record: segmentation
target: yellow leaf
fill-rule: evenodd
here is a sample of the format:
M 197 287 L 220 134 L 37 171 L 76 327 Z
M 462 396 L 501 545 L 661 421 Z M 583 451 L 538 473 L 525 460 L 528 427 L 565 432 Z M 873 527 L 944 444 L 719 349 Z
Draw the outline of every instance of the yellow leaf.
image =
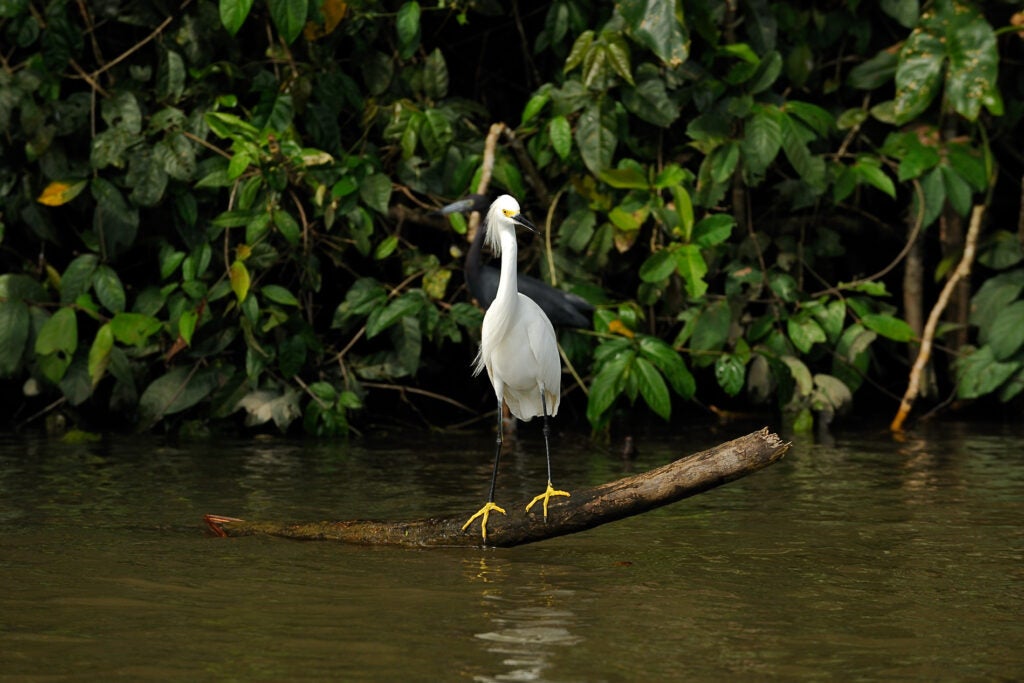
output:
M 348 4 L 342 0 L 324 0 L 320 8 L 321 13 L 324 19 L 324 24 L 322 26 L 311 21 L 307 23 L 304 29 L 304 35 L 307 40 L 314 40 L 332 33 L 344 17 L 347 12 Z
M 447 288 L 448 283 L 452 274 L 451 270 L 443 268 L 438 268 L 423 275 L 423 289 L 430 298 L 437 300 L 443 299 Z
M 237 298 L 240 303 L 246 298 L 250 285 L 250 276 L 246 267 L 241 261 L 236 260 L 231 265 L 229 271 L 230 281 L 231 287 Z
M 634 332 L 627 327 L 620 319 L 614 319 L 609 323 L 608 327 L 609 333 L 617 334 L 631 339 L 635 336 Z
M 50 182 L 37 199 L 37 202 L 49 206 L 60 206 L 69 202 L 77 196 L 87 185 L 87 180 L 71 181 L 60 181 L 56 180 Z
M 236 258 L 240 261 L 244 261 L 250 256 L 252 251 L 250 247 L 246 244 L 240 244 L 236 246 Z

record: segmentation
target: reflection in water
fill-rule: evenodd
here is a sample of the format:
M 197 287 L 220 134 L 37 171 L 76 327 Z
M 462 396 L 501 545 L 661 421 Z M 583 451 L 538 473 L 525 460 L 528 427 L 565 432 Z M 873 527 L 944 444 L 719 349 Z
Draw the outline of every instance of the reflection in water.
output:
M 500 673 L 475 675 L 474 680 L 488 683 L 498 681 L 536 681 L 545 679 L 544 672 L 550 668 L 558 648 L 576 645 L 584 639 L 571 631 L 576 619 L 572 611 L 568 609 L 574 598 L 576 591 L 556 588 L 545 578 L 545 571 L 538 572 L 536 584 L 504 586 L 510 566 L 508 562 L 481 557 L 475 560 L 466 559 L 464 565 L 472 574 L 474 581 L 484 584 L 480 597 L 481 609 L 494 629 L 473 635 L 486 643 L 485 651 L 494 656 L 505 669 Z M 514 595 L 505 595 L 507 590 Z

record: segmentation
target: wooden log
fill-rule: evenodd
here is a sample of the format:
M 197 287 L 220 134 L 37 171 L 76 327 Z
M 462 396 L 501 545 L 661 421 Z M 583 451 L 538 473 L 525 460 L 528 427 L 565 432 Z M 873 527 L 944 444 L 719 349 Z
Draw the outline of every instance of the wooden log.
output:
M 529 513 L 525 511 L 526 500 L 506 505 L 507 516 L 492 515 L 488 524 L 488 544 L 501 547 L 515 546 L 577 532 L 653 509 L 705 491 L 764 468 L 782 458 L 790 445 L 766 428 L 649 471 L 590 488 L 571 490 L 571 497 L 552 499 L 546 523 L 537 506 Z M 478 521 L 462 532 L 462 526 L 473 511 L 467 509 L 456 515 L 410 521 L 383 521 L 363 520 L 290 523 L 250 521 L 208 514 L 204 521 L 217 536 L 269 535 L 302 540 L 322 540 L 357 544 L 417 547 L 434 546 L 480 546 L 482 542 Z

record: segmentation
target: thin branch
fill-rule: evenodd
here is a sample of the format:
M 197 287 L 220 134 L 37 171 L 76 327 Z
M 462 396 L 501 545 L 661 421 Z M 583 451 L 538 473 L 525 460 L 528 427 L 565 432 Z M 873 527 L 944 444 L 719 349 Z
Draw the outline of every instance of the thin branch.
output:
M 422 389 L 405 385 L 369 382 L 363 382 L 362 386 L 370 388 L 393 390 L 405 393 L 410 393 L 420 395 L 450 404 L 468 413 L 475 414 L 475 410 L 449 397 L 437 393 Z
M 475 193 L 482 195 L 487 195 L 495 161 L 495 153 L 498 137 L 506 127 L 504 123 L 499 122 L 491 125 L 485 140 L 481 168 L 481 175 Z M 479 212 L 472 212 L 469 218 L 466 239 L 471 242 L 480 226 L 481 217 Z
M 564 192 L 564 187 L 556 194 L 549 207 L 546 218 L 545 227 L 545 237 L 546 259 L 548 264 L 550 281 L 552 286 L 557 286 L 557 278 L 551 241 L 551 237 L 553 217 L 559 200 Z
M 874 274 L 843 284 L 841 289 L 849 289 L 864 283 L 876 281 L 888 274 L 908 255 L 923 227 L 925 204 L 925 198 L 919 181 L 915 179 L 913 185 L 918 198 L 919 209 L 911 235 L 901 250 L 890 263 Z M 840 287 L 834 286 L 811 294 L 811 299 L 840 292 Z
M 910 411 L 919 391 L 920 377 L 930 357 L 934 337 L 939 320 L 948 303 L 951 296 L 958 283 L 969 275 L 974 259 L 981 224 L 985 209 L 984 205 L 976 205 L 973 210 L 961 260 L 945 284 L 930 314 L 923 333 L 920 348 L 909 377 L 908 386 L 897 413 L 890 426 L 891 431 L 900 432 L 904 422 Z

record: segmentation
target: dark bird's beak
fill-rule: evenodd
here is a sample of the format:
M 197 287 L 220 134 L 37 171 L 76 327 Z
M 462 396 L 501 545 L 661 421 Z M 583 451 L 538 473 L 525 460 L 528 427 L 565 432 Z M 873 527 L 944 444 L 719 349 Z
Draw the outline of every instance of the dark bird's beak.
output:
M 431 215 L 447 215 L 455 213 L 468 213 L 474 211 L 485 213 L 489 205 L 488 198 L 486 195 L 472 194 L 461 199 L 446 205 L 436 210 L 431 212 Z
M 512 217 L 512 220 L 516 223 L 526 228 L 535 233 L 539 232 L 537 228 L 527 219 L 520 213 Z

